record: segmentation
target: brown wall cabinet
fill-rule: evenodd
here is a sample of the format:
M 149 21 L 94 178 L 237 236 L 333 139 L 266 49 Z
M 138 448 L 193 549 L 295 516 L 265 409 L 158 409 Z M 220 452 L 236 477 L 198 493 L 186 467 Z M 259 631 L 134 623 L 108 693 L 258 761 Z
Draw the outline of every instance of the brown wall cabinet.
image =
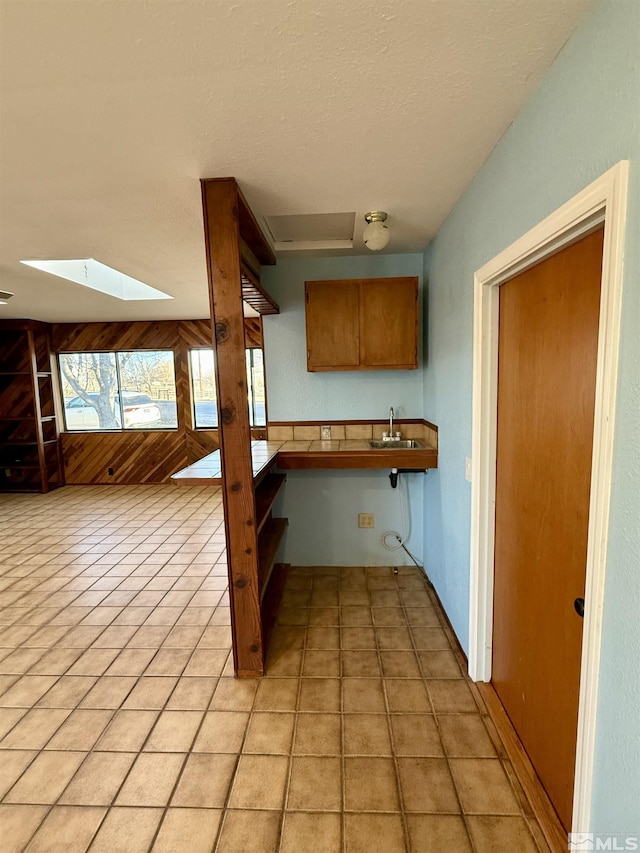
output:
M 46 492 L 63 483 L 63 476 L 54 399 L 53 367 L 48 326 L 32 321 L 8 320 L 0 325 L 0 491 L 35 491 Z
M 418 365 L 418 277 L 398 277 L 392 278 L 305 281 L 306 332 L 307 338 L 307 368 L 308 372 L 404 369 L 416 369 Z

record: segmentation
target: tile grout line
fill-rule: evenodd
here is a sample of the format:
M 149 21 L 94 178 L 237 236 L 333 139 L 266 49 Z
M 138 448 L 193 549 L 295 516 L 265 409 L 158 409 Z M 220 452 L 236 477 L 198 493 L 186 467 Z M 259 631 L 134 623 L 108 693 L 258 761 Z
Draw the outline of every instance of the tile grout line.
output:
M 433 589 L 429 589 L 430 596 L 457 662 L 469 686 L 485 729 L 491 740 L 498 760 L 509 782 L 511 789 L 519 808 L 519 816 L 527 825 L 533 843 L 539 850 L 538 838 L 531 825 L 531 820 L 525 811 L 522 802 L 514 783 L 513 774 L 507 769 L 507 765 L 512 766 L 508 760 L 502 740 L 493 722 L 474 682 L 470 681 L 466 672 L 467 662 L 459 648 L 457 640 L 438 600 L 437 595 Z M 491 721 L 495 734 L 487 727 L 487 720 Z M 468 830 L 471 843 L 474 844 L 470 830 Z M 468 828 L 468 820 L 465 814 L 465 823 Z M 526 796 L 522 791 L 522 796 Z
M 292 735 L 289 748 L 288 765 L 279 826 L 279 832 L 277 842 L 277 850 L 281 852 L 284 839 L 284 832 L 291 782 L 299 717 L 300 704 L 302 692 L 303 676 L 306 659 L 308 630 L 309 628 L 309 609 L 307 606 L 307 616 L 304 631 L 301 653 L 301 659 L 298 674 L 298 683 L 296 696 Z M 312 581 L 310 599 L 313 593 L 313 579 Z
M 42 747 L 37 751 L 32 760 L 29 764 L 22 772 L 16 780 L 15 780 L 6 793 L 9 794 L 13 787 L 17 784 L 27 771 L 35 762 L 42 754 L 45 751 L 44 748 L 46 745 L 55 735 L 64 724 L 68 718 L 73 713 L 73 709 L 70 712 L 51 735 Z M 34 829 L 34 830 L 31 834 L 29 844 L 33 839 L 54 807 L 55 806 L 55 802 L 48 805 L 46 811 L 42 818 L 42 819 Z M 50 688 L 51 689 L 56 686 L 62 676 L 61 674 Z M 37 706 L 32 705 L 30 709 L 22 716 L 18 722 L 24 718 L 29 712 L 29 710 L 33 710 L 33 708 Z M 69 632 L 65 632 L 60 639 L 62 639 Z M 84 763 L 83 761 L 76 771 L 77 772 Z M 3 735 L 3 740 L 4 738 L 9 732 L 8 732 Z M 29 635 L 29 637 L 36 635 L 34 633 L 33 635 Z M 14 726 L 10 731 L 13 730 Z M 2 799 L 4 799 L 5 794 Z
M 208 706 L 203 713 L 199 724 L 191 740 L 190 745 L 186 751 L 184 760 L 176 776 L 176 779 L 167 800 L 165 805 L 162 810 L 162 814 L 151 840 L 149 847 L 149 851 L 151 851 L 160 832 L 174 796 L 182 778 L 189 759 L 194 754 L 193 749 L 207 717 L 209 707 L 222 676 L 219 676 Z M 150 729 L 140 750 L 139 755 L 143 754 L 145 746 L 152 734 L 163 713 L 167 710 L 167 706 L 176 688 L 180 678 L 184 676 L 178 676 L 178 681 L 167 698 L 164 708 L 160 712 L 154 724 Z M 184 670 L 189 665 L 187 661 Z M 229 657 L 230 652 L 227 656 L 227 661 Z
M 432 696 L 428 686 L 428 680 L 425 675 L 422 661 L 418 653 L 415 638 L 412 630 L 410 628 L 410 635 L 415 654 L 424 684 L 436 727 L 439 735 L 444 757 L 449 775 L 459 808 L 459 812 L 464 826 L 467 839 L 471 850 L 475 853 L 480 853 L 477 849 L 472 837 L 465 812 L 463 808 L 455 778 L 452 772 L 448 751 L 445 747 L 440 726 L 439 715 L 436 711 Z M 425 588 L 430 599 L 433 603 L 428 586 L 428 582 L 425 574 Z M 403 611 L 406 616 L 406 609 L 404 601 L 401 596 Z M 451 645 L 448 635 L 447 637 L 450 647 Z M 436 613 L 439 619 L 438 611 L 436 608 Z
M 72 777 L 59 795 L 56 801 L 50 805 L 38 826 L 35 830 L 31 837 L 33 838 L 35 834 L 39 829 L 41 827 L 42 823 L 47 817 L 50 812 L 55 806 L 55 805 L 59 803 L 60 798 L 63 796 L 64 792 L 69 786 L 78 773 L 84 765 L 89 755 L 93 753 L 94 750 L 93 747 L 87 752 L 85 752 L 85 758 L 84 759 L 74 773 Z M 113 709 L 107 709 L 109 710 L 113 710 L 112 716 L 110 722 L 112 721 L 115 715 L 122 706 L 128 697 L 135 688 L 141 679 L 144 675 L 144 673 L 156 656 L 160 648 L 156 648 L 155 653 L 150 659 L 147 663 L 145 668 L 139 674 L 137 680 L 120 704 L 119 708 Z M 84 697 L 85 693 L 78 701 L 73 709 L 69 709 L 70 712 L 60 724 L 60 725 L 56 730 L 49 738 L 40 750 L 37 752 L 29 766 L 41 755 L 44 750 L 44 746 L 54 737 L 57 732 L 64 724 L 69 717 L 74 711 L 78 709 L 78 706 Z M 195 645 L 194 649 L 192 649 L 191 654 L 188 660 L 183 668 L 183 672 L 187 667 L 189 662 L 200 642 L 204 633 L 204 629 L 208 626 L 204 625 L 200 637 L 198 641 Z M 160 710 L 153 725 L 149 731 L 145 739 L 145 743 L 146 743 L 152 732 L 162 712 L 162 710 Z M 111 806 L 112 805 L 121 789 L 125 781 L 129 774 L 127 773 L 112 800 Z M 60 675 L 55 682 L 43 696 L 42 698 L 48 694 L 49 690 L 52 690 L 58 683 L 62 675 Z M 101 820 L 100 826 L 101 826 L 108 813 L 109 807 L 108 805 L 106 811 L 102 822 Z M 165 709 L 169 699 L 169 698 L 173 693 L 173 689 L 165 701 Z M 119 649 L 119 655 L 123 651 L 129 647 L 125 646 Z M 98 676 L 98 677 L 92 686 L 87 692 L 89 692 L 95 684 L 102 676 Z M 112 624 L 113 620 L 105 626 L 105 630 Z M 13 784 L 9 790 L 12 789 L 19 779 L 15 780 Z M 99 633 L 95 639 L 98 639 L 105 631 Z M 142 753 L 143 747 L 138 751 L 138 757 Z M 62 635 L 61 639 L 69 633 L 68 631 Z M 75 665 L 75 661 L 69 665 L 69 668 L 74 665 Z M 108 727 L 109 723 L 103 728 L 103 732 Z M 84 650 L 79 656 L 80 658 L 84 654 Z M 19 778 L 26 772 L 26 767 L 25 769 Z M 131 766 L 132 768 L 135 763 L 135 758 Z M 65 752 L 72 751 L 77 751 L 75 750 L 65 750 Z M 203 720 L 206 713 L 205 711 L 203 714 Z M 89 648 L 93 648 L 93 642 L 92 644 Z M 151 578 L 155 577 L 155 575 L 152 575 Z M 201 587 L 204 580 L 199 586 Z M 214 606 L 214 614 L 216 608 Z M 210 618 L 213 618 L 213 613 Z M 96 834 L 99 829 L 99 826 L 97 831 L 96 829 Z M 89 651 L 86 648 L 85 651 Z M 175 689 L 176 684 L 173 688 Z M 116 658 L 119 656 L 117 654 Z M 130 772 L 131 768 L 130 767 L 129 772 Z M 84 752 L 82 749 L 81 752 Z M 185 760 L 186 762 L 186 755 Z M 66 710 L 68 709 L 63 709 Z M 94 745 L 95 747 L 95 742 Z
M 79 705 L 101 679 L 109 677 L 106 674 L 117 661 L 124 651 L 138 652 L 142 653 L 146 646 L 128 646 L 140 629 L 146 626 L 146 619 L 161 606 L 161 603 L 182 579 L 190 578 L 194 585 L 192 589 L 180 590 L 190 593 L 189 601 L 181 606 L 179 615 L 170 626 L 153 626 L 153 627 L 169 627 L 164 637 L 156 642 L 154 640 L 153 653 L 144 666 L 134 677 L 135 680 L 117 708 L 104 709 L 109 711 L 111 717 L 106 721 L 102 730 L 89 750 L 74 748 L 61 751 L 84 753 L 84 758 L 54 803 L 49 804 L 38 825 L 32 831 L 32 838 L 39 833 L 43 824 L 47 820 L 51 812 L 59 803 L 65 792 L 84 766 L 88 756 L 94 752 L 109 752 L 108 750 L 95 750 L 98 742 L 111 725 L 119 712 L 123 710 L 122 706 L 137 688 L 142 678 L 170 677 L 175 678 L 175 683 L 165 699 L 161 709 L 152 709 L 156 715 L 147 732 L 142 744 L 137 750 L 130 750 L 136 754 L 128 771 L 121 782 L 109 806 L 103 807 L 107 810 L 93 836 L 92 844 L 102 827 L 122 788 L 131 773 L 132 768 L 141 755 L 163 713 L 168 710 L 168 705 L 181 680 L 188 677 L 183 674 L 192 662 L 196 651 L 209 649 L 201 645 L 208 627 L 224 627 L 219 617 L 224 614 L 226 590 L 223 590 L 217 604 L 212 606 L 212 611 L 206 623 L 200 625 L 187 622 L 181 628 L 201 628 L 196 641 L 195 638 L 188 646 L 189 653 L 184 664 L 180 664 L 180 674 L 169 674 L 159 671 L 156 674 L 146 676 L 149 669 L 162 650 L 185 650 L 186 648 L 167 646 L 164 643 L 175 628 L 179 627 L 177 622 L 189 607 L 211 607 L 208 605 L 190 605 L 192 600 L 198 592 L 210 591 L 208 584 L 209 579 L 220 577 L 211 573 L 212 567 L 224 565 L 218 561 L 224 559 L 224 543 L 210 543 L 215 533 L 202 534 L 206 537 L 204 543 L 196 542 L 192 544 L 202 546 L 198 550 L 184 552 L 183 561 L 170 562 L 178 552 L 160 552 L 158 549 L 173 535 L 184 536 L 183 544 L 189 541 L 190 537 L 197 536 L 198 524 L 211 524 L 211 529 L 215 528 L 218 531 L 221 523 L 218 520 L 211 519 L 211 513 L 203 513 L 198 507 L 205 504 L 195 505 L 196 502 L 190 496 L 189 501 L 176 501 L 172 495 L 171 506 L 172 506 L 171 516 L 177 519 L 174 529 L 160 542 L 148 543 L 156 545 L 156 549 L 142 554 L 143 558 L 163 554 L 163 562 L 153 563 L 99 563 L 100 557 L 94 563 L 88 564 L 82 570 L 73 574 L 72 561 L 65 566 L 56 567 L 56 563 L 61 559 L 54 553 L 47 562 L 37 565 L 30 574 L 15 577 L 11 586 L 17 586 L 25 581 L 27 577 L 40 582 L 24 589 L 18 599 L 13 599 L 11 595 L 3 600 L 2 593 L 4 589 L 0 591 L 0 601 L 6 601 L 9 610 L 15 607 L 18 610 L 16 603 L 18 600 L 28 601 L 27 614 L 33 614 L 30 618 L 34 620 L 38 618 L 39 608 L 46 608 L 50 600 L 61 601 L 66 587 L 74 585 L 74 580 L 81 578 L 86 567 L 92 572 L 87 577 L 93 579 L 91 586 L 81 591 L 53 614 L 53 606 L 48 619 L 36 626 L 35 632 L 27 635 L 27 639 L 37 635 L 43 628 L 54 627 L 53 622 L 70 607 L 79 606 L 72 603 L 79 599 L 104 577 L 121 578 L 118 584 L 110 590 L 105 590 L 106 594 L 100 603 L 94 604 L 80 622 L 66 626 L 68 628 L 54 644 L 49 643 L 43 655 L 27 667 L 23 673 L 16 673 L 16 681 L 31 673 L 33 669 L 37 669 L 39 662 L 55 649 L 63 649 L 68 647 L 60 646 L 61 641 L 75 630 L 74 629 L 80 627 L 84 618 L 101 606 L 115 606 L 102 603 L 123 585 L 135 586 L 131 591 L 133 594 L 128 603 L 122 605 L 108 623 L 103 626 L 94 626 L 103 628 L 87 646 L 70 646 L 69 649 L 78 649 L 78 656 L 69 664 L 64 664 L 64 669 L 58 673 L 53 673 L 54 681 L 32 707 L 11 709 L 8 705 L 7 710 L 24 710 L 23 715 L 3 734 L 3 738 L 10 734 L 39 702 L 45 700 L 57 687 L 89 650 L 108 652 L 109 646 L 94 646 L 109 628 L 116 627 L 114 623 L 128 607 L 150 607 L 150 611 L 142 624 L 133 626 L 137 630 L 119 648 L 113 650 L 118 652 L 100 675 L 77 673 L 75 678 L 94 678 L 93 683 L 74 704 L 72 708 L 61 709 L 41 707 L 40 710 L 64 710 L 70 712 L 50 734 L 44 745 L 38 749 L 26 768 L 23 768 L 21 774 L 12 782 L 9 792 L 19 781 L 30 766 L 45 752 L 45 748 L 65 725 L 68 719 L 77 711 L 80 710 Z M 289 748 L 287 776 L 279 826 L 278 845 L 282 848 L 285 840 L 283 834 L 285 816 L 292 776 L 295 743 L 301 714 L 305 713 L 299 708 L 304 684 L 303 675 L 307 661 L 310 614 L 314 611 L 311 604 L 306 607 L 306 620 L 297 678 L 296 709 L 294 714 L 294 724 Z M 338 649 L 337 649 L 339 668 L 338 681 L 340 686 L 340 708 L 341 728 L 340 729 L 341 766 L 343 768 L 341 782 L 342 819 L 341 819 L 341 847 L 346 848 L 346 794 L 344 766 L 346 762 L 345 743 L 345 723 L 344 662 L 343 661 L 345 649 L 343 631 L 343 605 L 341 597 L 336 611 L 338 624 Z M 389 734 L 406 847 L 408 851 L 410 840 L 407 832 L 407 812 L 401 782 L 400 783 L 399 765 L 396 751 L 396 740 L 391 723 L 393 715 L 391 713 L 383 664 L 383 651 L 394 651 L 394 648 L 384 649 L 377 626 L 373 625 L 376 658 L 383 689 L 387 729 Z M 109 532 L 103 539 L 105 542 L 110 537 L 115 539 L 125 534 L 120 534 L 116 531 L 130 528 L 138 531 L 149 524 L 152 513 L 147 507 L 144 500 L 135 498 L 130 493 L 126 500 L 118 503 L 111 494 L 109 503 L 111 507 L 118 507 L 117 513 L 119 521 L 103 528 Z M 167 813 L 169 812 L 172 797 L 174 796 L 176 788 L 185 773 L 186 762 L 193 753 L 193 748 L 210 710 L 213 698 L 209 699 L 198 726 L 186 751 L 160 751 L 163 754 L 178 754 L 184 757 L 176 776 L 176 779 L 165 805 L 163 807 L 151 841 L 151 848 L 162 829 Z M 255 707 L 258 690 L 254 694 L 240 748 L 237 754 L 218 828 L 212 843 L 219 846 L 220 838 L 228 809 L 229 798 L 236 783 L 240 761 L 244 754 L 244 748 L 249 730 L 257 709 Z M 430 679 L 425 676 L 422 658 L 420 657 L 420 650 L 407 616 L 407 608 L 410 607 L 409 601 L 400 595 L 402 611 L 406 630 L 409 630 L 411 649 L 414 659 L 417 659 L 421 679 L 430 702 L 433 716 L 440 732 L 439 715 L 436 714 L 429 686 Z M 152 592 L 146 588 L 157 579 L 172 579 L 171 588 L 161 590 L 154 589 L 153 592 L 163 592 L 160 601 L 153 605 L 133 604 L 134 599 L 146 591 Z M 211 556 L 210 564 L 207 572 L 204 568 L 203 551 L 212 544 L 220 545 L 220 557 Z M 130 509 L 132 503 L 145 509 L 141 517 L 141 523 L 133 529 L 129 523 Z M 160 488 L 154 487 L 151 493 L 153 496 L 152 505 L 160 508 L 160 516 L 165 517 L 169 514 L 163 509 L 162 495 L 164 494 Z M 373 615 L 373 592 L 377 587 L 369 588 L 370 579 L 365 570 L 363 576 L 369 599 L 368 609 L 370 617 Z M 155 523 L 147 529 L 147 539 L 161 536 L 157 532 L 162 527 L 161 523 Z M 228 667 L 228 660 L 222 666 L 220 675 L 216 677 L 216 687 L 213 690 L 213 697 L 220 683 L 220 678 L 224 678 Z M 25 615 L 18 612 L 16 616 L 11 612 L 12 623 L 3 626 L 3 629 L 15 626 L 17 629 L 20 618 Z M 7 649 L 7 653 L 0 660 L 3 660 L 22 648 L 22 641 Z M 112 575 L 118 564 L 123 567 L 131 565 L 127 575 Z M 477 705 L 480 719 L 485 723 L 486 711 L 477 703 L 475 693 L 471 690 L 475 703 Z M 513 790 L 513 784 L 501 754 L 498 757 L 503 770 L 506 772 Z M 518 803 L 520 819 L 523 815 L 523 806 L 516 790 L 514 794 Z M 48 598 L 46 594 L 37 594 L 37 589 L 44 585 L 51 594 Z M 338 570 L 335 575 L 327 573 L 327 577 L 337 577 L 339 588 L 343 573 Z M 326 677 L 321 674 L 307 673 L 306 677 L 311 684 L 314 676 L 318 678 Z M 94 518 L 107 518 L 109 513 L 103 512 L 100 514 L 94 513 Z M 447 750 L 443 750 L 451 776 L 451 767 Z M 181 535 L 179 532 L 183 524 L 192 529 Z M 61 579 L 68 578 L 68 581 L 56 590 L 56 585 Z M 395 812 L 361 812 L 364 814 L 394 814 Z M 192 508 L 188 517 L 183 511 L 188 503 Z M 438 607 L 436 607 L 439 624 L 444 625 Z M 395 581 L 396 593 L 404 589 L 398 585 L 402 581 Z M 537 844 L 535 833 L 528 829 L 534 844 Z M 397 677 L 395 669 L 389 670 L 389 677 Z M 455 648 L 452 647 L 451 638 L 447 635 L 447 640 L 455 655 Z M 457 786 L 455 780 L 452 783 L 459 801 Z M 100 566 L 101 574 L 99 576 L 92 573 Z M 320 713 L 320 711 L 311 707 L 308 713 Z M 463 809 L 459 807 L 469 834 Z M 371 679 L 363 676 L 358 677 L 365 683 Z M 24 646 L 25 649 L 37 649 L 37 646 Z M 141 587 L 136 579 L 145 580 Z M 28 564 L 28 555 L 25 555 L 24 565 Z M 527 826 L 530 824 L 525 813 L 524 818 Z M 282 679 L 289 680 L 289 676 L 283 674 Z M 96 521 L 91 529 L 98 529 Z M 48 547 L 53 547 L 56 543 L 47 543 Z M 198 808 L 190 804 L 184 808 Z M 94 666 L 99 669 L 103 664 L 99 663 Z M 125 539 L 130 535 L 137 535 L 129 531 Z M 134 548 L 141 543 L 131 543 Z M 412 678 L 412 675 L 405 675 L 404 678 Z M 13 686 L 6 687 L 5 693 Z M 143 808 L 153 808 L 144 804 Z M 100 710 L 91 708 L 81 710 Z M 112 546 L 117 548 L 120 542 Z M 313 809 L 310 813 L 319 813 Z M 74 502 L 81 506 L 81 501 Z M 169 555 L 164 561 L 164 554 Z M 89 543 L 92 546 L 99 543 Z M 456 660 L 459 660 L 459 655 L 456 655 Z M 166 570 L 177 574 L 170 574 Z M 325 648 L 323 643 L 320 648 Z M 386 662 L 391 664 L 391 659 Z M 106 487 L 102 491 L 104 495 Z M 104 552 L 103 556 L 110 552 Z M 193 673 L 197 677 L 197 672 Z M 132 677 L 132 676 L 122 676 L 122 677 Z
M 61 750 L 65 752 L 85 752 L 85 756 L 71 778 L 60 793 L 57 798 L 53 803 L 44 805 L 49 805 L 46 815 L 43 818 L 43 822 L 48 815 L 55 807 L 60 805 L 60 800 L 69 786 L 71 785 L 77 775 L 87 762 L 90 756 L 97 752 L 101 752 L 101 750 L 95 750 L 96 744 L 104 734 L 118 712 L 122 710 L 122 706 L 128 697 L 135 688 L 142 675 L 142 673 L 138 679 L 122 702 L 118 709 L 86 709 L 89 710 L 113 710 L 113 715 L 92 747 L 88 750 Z M 109 804 L 97 806 L 105 809 L 105 813 L 97 828 L 87 849 L 88 850 L 95 839 L 102 825 L 106 819 L 110 811 L 114 806 L 117 798 L 138 759 L 144 753 L 144 747 L 157 723 L 162 713 L 162 709 L 159 710 L 155 719 L 145 738 L 143 743 L 138 750 L 131 750 L 132 753 L 136 753 L 136 757 L 133 760 L 128 770 Z M 34 760 L 47 750 L 43 747 L 34 758 Z M 118 754 L 122 754 L 123 751 L 103 751 Z M 68 718 L 62 721 L 60 728 L 62 727 Z M 182 754 L 180 753 L 171 753 L 167 751 L 163 754 Z M 47 743 L 56 735 L 54 733 Z M 166 702 L 170 701 L 168 696 Z M 147 709 L 154 711 L 158 709 Z M 82 807 L 92 807 L 83 805 Z M 31 837 L 32 841 L 35 833 Z M 134 709 L 137 710 L 146 710 L 144 709 Z M 178 775 L 181 776 L 181 770 Z M 187 756 L 185 754 L 185 762 Z M 15 784 L 20 780 L 16 780 Z
M 403 786 L 401 781 L 399 760 L 395 748 L 395 738 L 391 718 L 391 711 L 388 696 L 387 680 L 385 675 L 378 632 L 374 623 L 374 633 L 382 682 L 383 695 L 385 704 L 387 725 L 394 768 L 395 778 L 399 801 L 400 812 L 403 829 L 404 841 L 407 853 L 411 852 L 411 843 L 405 806 Z M 395 591 L 401 606 L 406 630 L 410 631 L 406 611 L 403 604 L 398 583 L 398 576 L 390 566 L 390 571 L 394 572 L 392 576 L 395 580 Z M 374 615 L 372 610 L 372 622 L 374 622 Z M 414 656 L 417 657 L 414 649 Z
M 218 851 L 220 842 L 226 821 L 227 814 L 229 810 L 229 804 L 236 779 L 240 763 L 240 759 L 243 754 L 243 750 L 252 717 L 254 711 L 258 688 L 256 687 L 249 712 L 247 723 L 240 748 L 236 754 L 234 768 L 231 774 L 224 802 L 221 808 L 221 816 L 211 849 L 211 853 Z M 216 685 L 213 696 L 215 696 Z
M 153 711 L 158 710 L 157 715 L 138 750 L 136 755 L 120 784 L 110 803 L 107 807 L 105 814 L 97 827 L 87 848 L 88 851 L 94 843 L 100 831 L 124 786 L 140 756 L 144 754 L 144 748 L 152 734 L 163 712 L 165 711 L 178 685 L 180 678 L 184 676 L 181 674 L 176 677 L 176 683 L 165 699 L 164 706 L 160 709 L 147 709 Z M 164 821 L 165 816 L 172 798 L 183 774 L 188 759 L 192 752 L 192 748 L 202 727 L 206 718 L 207 708 L 203 712 L 200 724 L 191 742 L 191 747 L 184 754 L 184 759 L 176 777 L 176 781 L 162 810 L 162 814 L 152 838 L 149 850 L 151 850 Z M 100 736 L 96 741 L 88 754 L 93 754 L 95 747 L 117 714 L 121 710 L 129 710 L 122 708 L 127 699 L 138 684 L 144 675 L 145 669 L 139 676 L 132 688 L 115 711 L 110 722 L 105 728 Z M 182 672 L 186 669 L 208 625 L 203 628 L 198 644 L 196 643 L 188 660 L 183 667 Z M 147 667 L 151 664 L 163 647 L 163 644 L 159 646 L 147 665 Z M 214 695 L 220 679 L 219 676 L 217 683 L 212 695 Z M 167 751 L 163 754 L 183 754 L 181 753 L 170 753 Z M 144 709 L 129 709 L 132 710 L 146 710 Z M 73 781 L 74 775 L 69 783 Z

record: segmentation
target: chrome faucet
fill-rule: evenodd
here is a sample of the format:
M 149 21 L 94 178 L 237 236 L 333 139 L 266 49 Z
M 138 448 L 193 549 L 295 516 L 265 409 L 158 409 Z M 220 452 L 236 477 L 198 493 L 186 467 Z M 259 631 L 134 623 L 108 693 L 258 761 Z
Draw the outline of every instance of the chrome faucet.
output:
M 394 411 L 393 407 L 390 408 L 389 427 L 389 432 L 383 432 L 382 437 L 382 441 L 391 441 L 395 440 L 400 439 L 400 433 L 398 432 L 394 434 L 393 428 L 394 426 Z

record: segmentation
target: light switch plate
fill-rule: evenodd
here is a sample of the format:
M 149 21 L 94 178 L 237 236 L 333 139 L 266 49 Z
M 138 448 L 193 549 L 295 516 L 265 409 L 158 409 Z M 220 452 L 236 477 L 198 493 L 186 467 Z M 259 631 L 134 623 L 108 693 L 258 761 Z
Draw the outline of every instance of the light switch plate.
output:
M 321 426 L 321 440 L 330 440 L 331 438 L 331 427 L 329 426 Z
M 472 482 L 472 459 L 469 457 L 465 457 L 465 478 L 468 482 Z

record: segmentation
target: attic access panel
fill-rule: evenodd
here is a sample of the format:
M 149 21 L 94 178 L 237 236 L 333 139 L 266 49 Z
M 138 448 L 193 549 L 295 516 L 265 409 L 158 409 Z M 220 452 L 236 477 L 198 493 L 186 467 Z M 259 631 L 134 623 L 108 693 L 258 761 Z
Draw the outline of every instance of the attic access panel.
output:
M 305 214 L 265 216 L 265 223 L 274 242 L 276 251 L 320 249 L 349 249 L 353 248 L 355 222 L 356 212 L 347 212 L 343 213 Z

